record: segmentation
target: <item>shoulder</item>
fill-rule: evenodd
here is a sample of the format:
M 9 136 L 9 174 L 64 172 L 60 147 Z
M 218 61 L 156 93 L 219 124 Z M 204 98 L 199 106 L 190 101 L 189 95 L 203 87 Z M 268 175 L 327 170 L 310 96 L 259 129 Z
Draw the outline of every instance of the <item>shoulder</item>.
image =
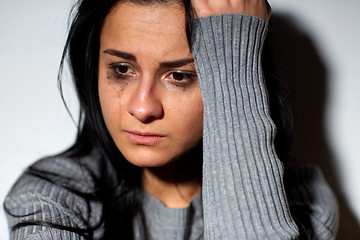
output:
M 286 193 L 293 218 L 297 223 L 300 230 L 317 239 L 334 239 L 336 234 L 339 218 L 338 205 L 334 194 L 325 179 L 321 171 L 318 167 L 305 165 L 295 165 L 285 169 L 284 182 L 286 189 Z
M 19 196 L 25 192 L 40 193 L 50 193 L 52 188 L 57 188 L 66 189 L 69 191 L 80 194 L 90 194 L 96 192 L 96 182 L 102 177 L 101 175 L 102 161 L 101 156 L 96 150 L 87 155 L 79 157 L 71 157 L 64 155 L 49 157 L 39 160 L 32 165 L 22 174 L 13 187 L 8 196 Z
M 80 158 L 73 158 L 62 156 L 49 157 L 41 160 L 32 165 L 23 173 L 15 184 L 5 200 L 4 206 L 7 213 L 10 228 L 13 228 L 12 234 L 20 234 L 20 238 L 27 236 L 27 232 L 38 232 L 46 226 L 51 226 L 57 229 L 65 229 L 69 230 L 74 229 L 78 231 L 92 228 L 101 222 L 102 208 L 101 202 L 96 196 L 98 178 L 102 177 L 99 171 L 101 163 L 101 158 L 98 153 L 93 152 L 90 154 Z

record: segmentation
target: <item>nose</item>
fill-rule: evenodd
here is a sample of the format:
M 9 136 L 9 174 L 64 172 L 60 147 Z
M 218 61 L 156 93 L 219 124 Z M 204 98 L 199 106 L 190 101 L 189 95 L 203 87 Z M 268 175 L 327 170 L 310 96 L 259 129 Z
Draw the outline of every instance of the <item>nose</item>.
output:
M 148 123 L 157 119 L 160 119 L 163 115 L 163 108 L 162 103 L 157 92 L 156 82 L 151 80 L 140 80 L 138 85 L 130 99 L 128 106 L 128 113 L 134 117 L 138 120 L 143 123 Z

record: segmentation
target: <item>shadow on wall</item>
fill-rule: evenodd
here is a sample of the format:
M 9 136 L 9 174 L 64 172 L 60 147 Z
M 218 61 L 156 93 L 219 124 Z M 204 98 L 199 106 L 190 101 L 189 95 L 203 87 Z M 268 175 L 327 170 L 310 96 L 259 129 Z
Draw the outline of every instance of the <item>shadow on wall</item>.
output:
M 339 185 L 333 157 L 325 139 L 324 128 L 324 108 L 327 98 L 326 94 L 327 86 L 327 70 L 321 58 L 317 52 L 310 38 L 299 29 L 291 17 L 284 15 L 279 15 L 273 14 L 270 22 L 269 33 L 268 37 L 271 45 L 271 53 L 275 70 L 281 79 L 285 79 L 289 86 L 290 100 L 292 106 L 294 118 L 294 136 L 292 148 L 292 156 L 295 162 L 301 163 L 314 164 L 320 166 L 328 182 L 331 186 L 337 198 L 340 212 L 340 219 L 337 239 L 347 240 L 348 239 L 360 239 L 360 226 L 347 204 L 346 200 Z

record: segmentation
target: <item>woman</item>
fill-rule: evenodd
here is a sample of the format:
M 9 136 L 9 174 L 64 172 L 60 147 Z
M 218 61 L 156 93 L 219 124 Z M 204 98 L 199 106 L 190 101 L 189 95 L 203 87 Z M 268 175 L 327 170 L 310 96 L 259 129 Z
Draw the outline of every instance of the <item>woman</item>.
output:
M 267 2 L 259 0 L 210 1 L 202 0 L 187 1 L 171 0 L 109 0 L 105 1 L 83 0 L 79 5 L 68 38 L 62 61 L 68 56 L 81 108 L 78 137 L 73 147 L 58 156 L 43 159 L 31 166 L 16 183 L 5 202 L 12 239 L 254 239 L 292 239 L 301 238 L 334 239 L 337 223 L 336 201 L 319 171 L 309 167 L 289 167 L 283 181 L 283 165 L 277 157 L 274 146 L 275 126 L 271 119 L 261 63 L 261 54 L 271 10 Z

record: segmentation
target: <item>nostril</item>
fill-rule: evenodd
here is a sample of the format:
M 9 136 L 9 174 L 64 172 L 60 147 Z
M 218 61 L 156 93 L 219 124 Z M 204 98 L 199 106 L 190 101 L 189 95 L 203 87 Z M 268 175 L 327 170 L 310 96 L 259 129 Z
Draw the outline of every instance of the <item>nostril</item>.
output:
M 128 112 L 139 121 L 144 123 L 148 123 L 163 117 L 163 113 L 162 92 L 160 88 L 158 88 L 156 78 L 152 77 L 143 77 L 138 81 L 138 85 L 132 90 L 134 91 L 130 93 L 130 97 L 128 105 Z
M 145 117 L 142 122 L 142 123 L 146 124 L 147 123 L 154 122 L 152 121 L 158 120 L 163 118 L 163 114 L 158 117 L 159 116 L 149 116 L 149 117 L 145 119 Z
M 142 98 L 144 99 L 138 98 L 132 99 L 128 106 L 128 113 L 134 117 L 139 121 L 144 123 L 148 123 L 153 121 L 159 119 L 163 118 L 164 114 L 163 107 L 161 101 L 155 98 L 151 98 L 147 97 L 148 98 Z

